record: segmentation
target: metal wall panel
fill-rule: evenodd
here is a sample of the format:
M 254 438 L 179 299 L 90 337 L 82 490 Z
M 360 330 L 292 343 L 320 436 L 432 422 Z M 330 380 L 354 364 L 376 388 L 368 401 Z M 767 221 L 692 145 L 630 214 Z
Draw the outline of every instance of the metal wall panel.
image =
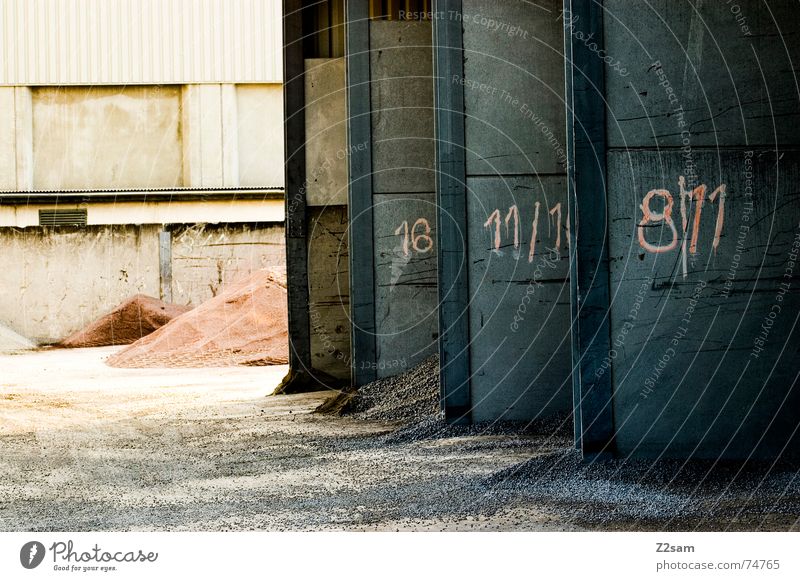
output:
M 280 0 L 0 0 L 0 51 L 3 55 L 0 71 L 0 85 L 192 84 L 199 83 L 280 83 L 282 79 L 282 13 Z
M 564 21 L 581 56 L 568 71 L 574 79 L 604 75 L 607 87 L 594 86 L 595 99 L 575 100 L 575 134 L 597 147 L 574 148 L 579 240 L 597 224 L 608 224 L 600 244 L 607 244 L 608 259 L 578 273 L 578 299 L 599 279 L 610 277 L 605 307 L 594 303 L 591 310 L 603 314 L 607 331 L 581 312 L 576 327 L 586 343 L 607 332 L 607 349 L 582 376 L 577 394 L 585 425 L 596 420 L 603 408 L 605 436 L 582 442 L 585 454 L 589 443 L 605 441 L 605 451 L 619 456 L 724 459 L 769 459 L 799 456 L 798 437 L 800 318 L 797 259 L 800 254 L 800 139 L 790 129 L 800 117 L 800 96 L 791 71 L 800 50 L 800 38 L 794 30 L 781 30 L 797 10 L 788 2 L 776 2 L 767 11 L 759 1 L 742 0 L 733 9 L 726 3 L 677 3 L 661 0 L 635 10 L 623 1 L 606 0 L 601 14 L 574 13 Z M 608 147 L 585 134 L 595 119 L 604 119 Z M 601 61 L 584 40 L 590 35 L 609 60 Z M 605 167 L 600 187 L 590 179 L 599 163 Z M 604 395 L 606 401 L 584 397 L 593 390 Z

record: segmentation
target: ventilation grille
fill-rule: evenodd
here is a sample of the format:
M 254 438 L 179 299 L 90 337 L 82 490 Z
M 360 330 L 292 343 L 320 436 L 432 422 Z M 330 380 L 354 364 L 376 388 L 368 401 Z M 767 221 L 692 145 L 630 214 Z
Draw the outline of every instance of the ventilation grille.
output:
M 83 226 L 87 225 L 87 209 L 51 209 L 49 210 L 39 210 L 39 224 L 42 226 Z

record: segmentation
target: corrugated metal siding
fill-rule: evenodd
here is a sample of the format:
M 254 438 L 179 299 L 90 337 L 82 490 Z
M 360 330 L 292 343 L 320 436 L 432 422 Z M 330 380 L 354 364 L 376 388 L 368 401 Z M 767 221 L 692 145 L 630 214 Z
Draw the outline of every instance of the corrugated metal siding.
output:
M 0 85 L 188 84 L 193 83 L 266 83 L 282 81 L 282 17 L 280 0 L 0 0 Z

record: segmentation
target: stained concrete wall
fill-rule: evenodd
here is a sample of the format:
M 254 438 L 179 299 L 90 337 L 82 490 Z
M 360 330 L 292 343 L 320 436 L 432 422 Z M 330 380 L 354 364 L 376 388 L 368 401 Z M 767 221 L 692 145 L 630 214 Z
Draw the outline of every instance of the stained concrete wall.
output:
M 348 235 L 348 179 L 345 84 L 345 64 L 343 58 L 313 58 L 305 60 L 304 73 L 305 107 L 304 111 L 305 135 L 305 181 L 308 264 L 307 276 L 309 296 L 311 367 L 340 379 L 349 379 L 351 375 L 350 301 Z
M 281 84 L 267 85 L 237 85 L 236 90 L 237 101 L 239 177 L 239 186 L 245 187 L 284 186 L 284 168 L 282 163 L 284 155 L 283 132 L 283 92 Z
M 283 187 L 282 86 L 277 84 L 249 85 L 196 85 L 93 87 L 0 87 L 0 190 L 122 189 L 147 188 Z
M 26 190 L 32 188 L 33 172 L 33 156 L 32 98 L 30 89 L 26 87 L 0 87 L 0 190 Z
M 185 85 L 182 92 L 182 135 L 183 153 L 182 158 L 184 178 L 183 183 L 189 187 L 233 187 L 238 185 L 239 177 L 237 106 L 235 85 Z
M 373 189 L 376 194 L 424 192 L 435 192 L 435 183 L 433 169 L 435 154 L 433 135 L 433 89 L 432 26 L 429 21 L 374 21 L 370 23 L 372 125 L 373 141 Z
M 349 307 L 350 303 L 348 254 L 348 215 L 346 206 L 310 207 L 309 217 L 308 254 L 309 310 L 311 323 L 311 360 L 313 368 L 342 379 L 349 379 L 351 359 Z
M 54 342 L 82 328 L 132 295 L 140 293 L 158 297 L 160 293 L 159 252 L 159 225 L 126 226 L 121 225 L 78 228 L 0 228 L 0 268 L 4 274 L 0 282 L 0 323 L 40 343 Z M 245 275 L 253 269 L 268 267 L 284 268 L 283 227 L 279 225 L 232 224 L 225 226 L 195 226 L 176 230 L 173 245 L 173 292 L 175 302 L 196 305 L 217 293 L 220 284 Z
M 217 295 L 226 284 L 245 277 L 255 270 L 267 268 L 285 272 L 285 249 L 283 225 L 269 224 L 227 224 L 223 225 L 200 224 L 172 228 L 172 287 L 173 303 L 197 305 Z
M 180 128 L 181 95 L 178 87 L 94 87 L 90 88 L 36 88 L 32 90 L 33 106 L 33 182 L 35 188 L 43 190 L 146 187 L 174 187 L 182 184 L 181 161 L 182 156 Z
M 547 0 L 534 7 L 524 1 L 495 2 L 464 0 L 463 9 L 464 79 L 449 79 L 464 88 L 467 179 L 467 250 L 468 262 L 472 420 L 477 422 L 487 420 L 532 420 L 571 408 L 568 261 L 568 231 L 566 193 L 563 38 L 559 1 Z M 488 20 L 515 26 L 519 34 L 510 35 L 501 27 L 494 29 L 485 25 Z
M 0 268 L 4 274 L 0 283 L 0 322 L 36 342 L 54 342 L 80 329 L 130 296 L 139 293 L 159 297 L 158 226 L 104 226 L 85 229 L 63 228 L 54 231 L 38 227 L 22 229 L 0 229 Z
M 307 59 L 305 63 L 305 83 L 306 105 L 305 112 L 306 134 L 306 189 L 307 203 L 312 206 L 339 205 L 347 205 L 347 149 L 345 83 L 345 64 L 343 58 L 323 59 Z

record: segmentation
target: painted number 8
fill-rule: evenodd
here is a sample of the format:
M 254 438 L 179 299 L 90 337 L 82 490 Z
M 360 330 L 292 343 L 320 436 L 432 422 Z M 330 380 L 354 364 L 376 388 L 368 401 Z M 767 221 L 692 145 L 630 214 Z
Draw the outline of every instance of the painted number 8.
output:
M 671 251 L 677 247 L 678 239 L 678 234 L 677 229 L 672 218 L 672 213 L 674 202 L 672 195 L 666 190 L 658 189 L 649 191 L 644 198 L 641 205 L 643 217 L 639 224 L 638 233 L 639 242 L 642 247 L 648 251 L 654 253 L 661 253 Z M 672 233 L 672 240 L 667 246 L 658 246 L 651 244 L 646 240 L 645 233 L 645 227 L 652 223 L 663 222 L 667 224 Z M 654 197 L 661 197 L 664 201 L 664 207 L 662 212 L 653 211 L 650 206 L 651 202 Z

